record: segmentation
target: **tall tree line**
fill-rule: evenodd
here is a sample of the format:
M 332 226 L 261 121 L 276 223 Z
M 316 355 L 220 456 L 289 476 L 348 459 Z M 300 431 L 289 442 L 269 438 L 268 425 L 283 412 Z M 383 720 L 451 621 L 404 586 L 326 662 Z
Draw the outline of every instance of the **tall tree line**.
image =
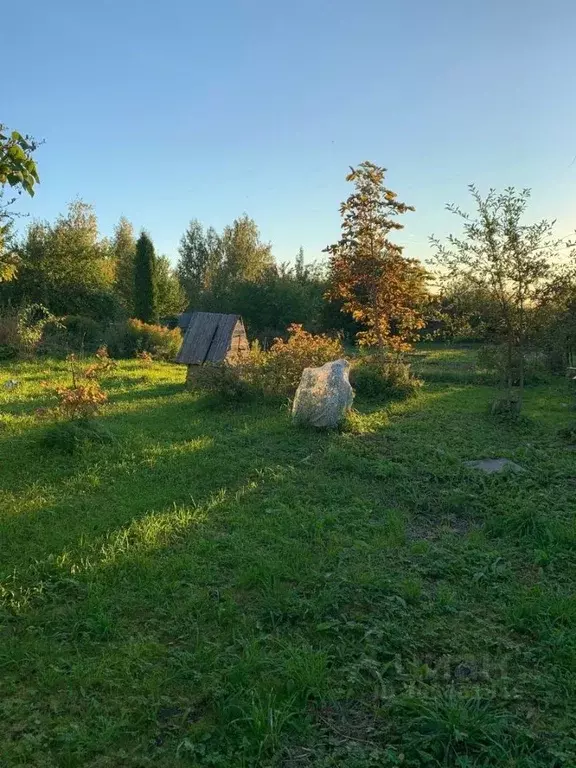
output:
M 323 265 L 305 263 L 304 253 L 301 247 L 293 264 L 277 263 L 273 257 L 271 245 L 263 241 L 255 221 L 245 214 L 228 225 L 219 233 L 212 227 L 205 228 L 196 218 L 191 221 L 180 241 L 177 274 L 188 299 L 189 309 L 237 313 L 242 315 L 251 336 L 259 336 L 265 341 L 283 333 L 290 323 L 301 323 L 310 331 L 340 330 L 351 336 L 359 329 L 354 320 L 340 313 L 340 303 L 326 300 L 327 274 Z
M 152 251 L 147 278 L 143 281 L 142 272 L 138 273 L 136 239 L 132 225 L 124 216 L 120 219 L 110 239 L 100 236 L 96 215 L 91 205 L 79 200 L 70 204 L 66 213 L 59 216 L 54 223 L 38 221 L 31 222 L 20 241 L 14 238 L 12 248 L 17 269 L 11 280 L 0 284 L 0 303 L 15 305 L 41 304 L 56 315 L 83 315 L 101 321 L 107 321 L 126 316 L 144 315 L 148 318 L 160 318 L 180 312 L 186 304 L 186 299 L 175 271 L 166 256 L 155 256 L 153 244 L 149 241 Z M 142 292 L 152 296 L 151 308 L 142 311 Z

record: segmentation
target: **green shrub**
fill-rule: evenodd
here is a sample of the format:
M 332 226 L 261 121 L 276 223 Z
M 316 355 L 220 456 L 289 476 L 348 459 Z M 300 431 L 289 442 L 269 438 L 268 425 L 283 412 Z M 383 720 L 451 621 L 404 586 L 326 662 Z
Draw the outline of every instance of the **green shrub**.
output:
M 85 349 L 96 349 L 102 343 L 103 335 L 103 329 L 102 325 L 90 317 L 78 315 L 69 315 L 62 320 L 62 324 L 71 338 L 79 345 L 83 345 Z
M 132 358 L 143 352 L 147 352 L 155 358 L 173 361 L 181 345 L 181 336 L 178 329 L 169 329 L 160 325 L 148 324 L 136 319 L 129 319 L 128 321 L 116 323 L 110 327 L 106 337 L 106 342 L 110 355 L 114 358 Z
M 17 316 L 15 312 L 4 311 L 0 317 L 0 360 L 7 360 L 17 358 L 20 346 L 19 342 L 18 323 Z
M 288 340 L 276 338 L 269 351 L 264 352 L 257 342 L 253 345 L 249 356 L 243 358 L 233 365 L 215 365 L 193 366 L 189 368 L 187 383 L 190 388 L 210 393 L 214 401 L 227 402 L 238 402 L 250 400 L 257 395 L 268 397 L 290 397 L 294 395 L 301 378 L 304 368 L 319 366 L 342 357 L 343 349 L 341 341 L 322 334 L 316 335 L 308 333 L 299 325 L 290 325 Z
M 312 334 L 304 330 L 301 325 L 294 324 L 289 327 L 289 336 L 287 341 L 277 337 L 268 352 L 263 352 L 257 344 L 251 350 L 250 359 L 242 363 L 242 376 L 258 391 L 265 395 L 269 395 L 289 397 L 294 395 L 305 367 L 316 367 L 343 357 L 344 351 L 340 339 L 323 334 Z
M 45 307 L 36 303 L 15 309 L 11 307 L 4 308 L 0 312 L 0 359 L 11 359 L 21 356 L 32 356 L 38 348 L 45 328 L 48 323 L 58 323 Z
M 119 300 L 109 289 L 73 284 L 51 292 L 49 307 L 53 313 L 59 316 L 72 315 L 77 316 L 90 317 L 99 322 L 111 322 L 125 317 Z
M 113 435 L 96 421 L 89 419 L 78 419 L 72 421 L 56 423 L 47 429 L 42 438 L 42 446 L 49 451 L 58 451 L 68 454 L 73 454 L 87 444 L 111 444 L 114 440 Z
M 369 398 L 404 398 L 414 395 L 421 387 L 423 382 L 412 374 L 410 367 L 407 363 L 375 356 L 363 357 L 354 363 L 351 370 L 350 381 L 358 396 Z
M 90 353 L 94 352 L 100 345 L 104 337 L 104 329 L 102 325 L 89 316 L 75 315 L 69 315 L 56 322 L 52 321 L 45 326 L 41 344 L 41 351 L 50 354 L 66 354 L 72 351 Z
M 255 393 L 254 389 L 248 381 L 243 377 L 243 369 L 239 366 L 233 366 L 225 363 L 217 365 L 206 364 L 201 366 L 190 366 L 187 378 L 187 388 L 201 392 L 208 396 L 206 403 L 215 406 L 233 405 L 251 401 L 254 397 Z

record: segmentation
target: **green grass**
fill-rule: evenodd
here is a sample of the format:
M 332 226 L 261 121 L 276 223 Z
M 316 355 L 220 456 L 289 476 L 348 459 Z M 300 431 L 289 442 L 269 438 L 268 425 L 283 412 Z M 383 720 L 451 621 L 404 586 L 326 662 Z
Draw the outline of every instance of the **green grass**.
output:
M 574 422 L 573 397 L 562 379 L 528 389 L 522 422 L 502 425 L 486 415 L 493 392 L 474 371 L 473 352 L 428 345 L 418 352 L 417 366 L 427 382 L 419 397 L 396 404 L 359 403 L 346 431 L 331 434 L 292 429 L 287 408 L 256 403 L 228 410 L 209 409 L 201 398 L 183 391 L 184 369 L 162 363 L 149 368 L 126 362 L 103 384 L 111 399 L 99 422 L 111 441 L 82 443 L 72 455 L 45 446 L 47 426 L 33 417 L 35 408 L 46 405 L 42 379 L 65 377 L 62 363 L 43 361 L 0 367 L 0 766 L 87 768 L 215 766 L 342 767 L 430 766 L 551 768 L 576 765 L 576 584 L 575 459 L 557 430 Z M 505 456 L 527 468 L 527 473 L 487 478 L 463 467 L 463 460 Z M 3 386 L 12 377 L 22 383 L 12 392 Z

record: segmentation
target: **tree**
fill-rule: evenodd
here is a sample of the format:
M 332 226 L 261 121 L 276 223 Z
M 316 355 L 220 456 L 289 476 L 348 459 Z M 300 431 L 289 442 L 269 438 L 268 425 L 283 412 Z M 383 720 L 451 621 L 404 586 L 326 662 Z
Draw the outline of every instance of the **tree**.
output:
M 254 282 L 269 268 L 274 265 L 270 244 L 262 243 L 257 225 L 252 219 L 245 214 L 226 227 L 220 236 L 211 226 L 205 232 L 200 222 L 192 219 L 180 243 L 177 270 L 180 282 L 184 289 L 193 308 L 220 310 L 229 305 L 238 285 L 244 282 Z
M 265 341 L 284 334 L 289 326 L 294 323 L 305 325 L 308 330 L 315 332 L 320 331 L 323 306 L 323 296 L 326 286 L 324 281 L 310 278 L 305 281 L 296 277 L 294 268 L 286 264 L 271 266 L 255 280 L 235 283 L 222 306 L 223 311 L 233 311 L 241 314 L 251 335 L 256 335 Z
M 72 314 L 90 315 L 99 319 L 109 318 L 115 307 L 112 291 L 113 275 L 113 263 L 108 242 L 99 237 L 97 219 L 92 206 L 78 199 L 70 204 L 66 214 L 59 216 L 53 224 L 46 222 L 32 222 L 28 228 L 24 241 L 18 248 L 19 268 L 16 278 L 7 287 L 11 299 L 21 303 L 41 303 L 57 315 Z
M 153 243 L 148 235 L 143 230 L 136 244 L 134 279 L 134 299 L 135 317 L 147 323 L 156 323 L 158 319 L 157 288 L 156 283 L 156 261 Z
M 246 281 L 255 281 L 268 268 L 274 265 L 274 261 L 271 252 L 271 244 L 261 242 L 259 230 L 254 220 L 246 214 L 234 220 L 232 224 L 225 227 L 222 236 L 222 260 L 216 279 L 220 291 L 225 291 L 235 283 Z
M 111 247 L 115 265 L 114 289 L 123 307 L 130 316 L 134 314 L 134 276 L 136 243 L 132 224 L 125 217 L 121 217 L 115 228 Z
M 37 147 L 37 143 L 31 136 L 24 136 L 15 130 L 9 133 L 4 125 L 0 123 L 0 282 L 13 279 L 16 273 L 17 263 L 12 249 L 8 247 L 10 243 L 9 231 L 13 216 L 8 210 L 15 198 L 5 199 L 5 187 L 10 187 L 19 195 L 23 190 L 33 197 L 35 184 L 39 183 L 39 179 L 36 164 L 31 155 Z
M 306 267 L 304 261 L 304 250 L 302 246 L 300 246 L 295 261 L 295 276 L 298 281 L 302 281 L 306 279 Z
M 170 265 L 169 259 L 165 256 L 159 256 L 156 261 L 156 275 L 157 307 L 159 317 L 163 317 L 176 314 L 182 311 L 186 305 L 186 295 L 181 286 L 177 275 Z
M 366 346 L 376 345 L 381 353 L 386 349 L 399 352 L 410 348 L 409 343 L 423 324 L 417 307 L 425 292 L 425 271 L 417 261 L 403 257 L 403 249 L 388 238 L 391 231 L 404 228 L 394 217 L 415 209 L 398 201 L 396 193 L 384 186 L 385 169 L 370 162 L 363 162 L 346 176 L 346 180 L 354 183 L 355 190 L 340 207 L 342 235 L 339 241 L 324 250 L 330 254 L 330 283 L 328 298 L 342 301 L 342 309 L 367 328 L 357 334 L 359 342 Z
M 201 296 L 206 287 L 206 281 L 210 260 L 209 248 L 203 226 L 197 219 L 193 219 L 181 239 L 179 249 L 179 258 L 177 269 L 179 280 L 192 306 L 197 306 Z
M 530 332 L 538 344 L 547 354 L 549 364 L 554 371 L 559 372 L 575 365 L 576 361 L 576 264 L 571 264 L 556 270 L 539 292 L 533 318 L 531 323 Z
M 493 297 L 485 288 L 460 277 L 455 279 L 443 279 L 440 285 L 441 291 L 429 297 L 425 310 L 427 323 L 436 326 L 436 337 L 448 341 L 489 341 L 494 338 L 498 324 L 498 307 L 494 305 Z
M 522 223 L 530 195 L 530 189 L 519 191 L 510 186 L 500 193 L 492 188 L 484 199 L 475 186 L 470 184 L 469 188 L 476 207 L 476 215 L 472 216 L 451 203 L 446 208 L 463 220 L 463 233 L 460 238 L 450 234 L 446 246 L 432 236 L 431 242 L 436 251 L 435 260 L 444 270 L 447 279 L 462 278 L 486 293 L 497 310 L 496 337 L 505 345 L 501 367 L 502 383 L 507 394 L 502 406 L 514 413 L 521 409 L 524 384 L 524 356 L 529 314 L 537 297 L 539 287 L 550 272 L 552 260 L 558 252 L 559 242 L 553 238 L 553 223 L 546 220 L 527 225 Z

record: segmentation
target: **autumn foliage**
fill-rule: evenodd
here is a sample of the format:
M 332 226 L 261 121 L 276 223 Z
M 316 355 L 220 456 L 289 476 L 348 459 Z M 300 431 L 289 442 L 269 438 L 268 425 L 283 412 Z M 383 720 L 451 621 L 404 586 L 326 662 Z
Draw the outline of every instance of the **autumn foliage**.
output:
M 90 418 L 96 415 L 102 406 L 107 400 L 107 395 L 101 388 L 99 383 L 95 380 L 89 380 L 84 383 L 80 383 L 72 387 L 56 386 L 53 391 L 58 399 L 58 404 L 56 407 L 58 414 L 70 419 Z
M 342 301 L 342 309 L 367 328 L 357 335 L 359 342 L 366 346 L 377 346 L 380 350 L 403 351 L 408 349 L 417 332 L 424 324 L 417 308 L 419 301 L 424 296 L 425 273 L 417 261 L 403 256 L 403 249 L 389 239 L 390 232 L 404 228 L 394 217 L 415 209 L 411 206 L 398 201 L 396 193 L 384 186 L 385 169 L 365 161 L 347 175 L 346 180 L 354 183 L 355 190 L 341 206 L 342 234 L 339 241 L 325 249 L 330 255 L 330 279 L 329 298 Z
M 248 359 L 234 365 L 223 364 L 215 365 L 193 366 L 189 373 L 188 384 L 191 388 L 219 395 L 233 403 L 240 400 L 250 399 L 254 396 L 283 397 L 293 396 L 299 384 L 304 368 L 320 366 L 327 362 L 341 358 L 344 352 L 340 339 L 323 334 L 311 334 L 298 324 L 292 324 L 288 329 L 288 339 L 276 338 L 268 351 L 264 351 L 256 342 L 253 346 Z
M 81 370 L 78 365 L 78 361 L 75 355 L 69 355 L 67 359 L 72 379 L 71 386 L 51 386 L 47 383 L 43 383 L 56 400 L 56 405 L 49 409 L 39 409 L 36 414 L 41 417 L 52 416 L 74 420 L 79 419 L 90 419 L 97 415 L 101 408 L 107 401 L 107 395 L 103 390 L 98 380 L 100 376 L 109 372 L 116 364 L 109 359 L 105 348 L 99 348 L 97 355 L 97 362 Z
M 252 381 L 257 388 L 267 394 L 293 395 L 299 383 L 304 368 L 320 366 L 325 363 L 342 357 L 344 352 L 340 339 L 331 337 L 325 334 L 314 334 L 307 332 L 300 324 L 291 324 L 288 329 L 288 339 L 276 338 L 269 351 L 263 352 L 256 347 L 252 350 L 250 363 L 247 372 L 247 378 Z

